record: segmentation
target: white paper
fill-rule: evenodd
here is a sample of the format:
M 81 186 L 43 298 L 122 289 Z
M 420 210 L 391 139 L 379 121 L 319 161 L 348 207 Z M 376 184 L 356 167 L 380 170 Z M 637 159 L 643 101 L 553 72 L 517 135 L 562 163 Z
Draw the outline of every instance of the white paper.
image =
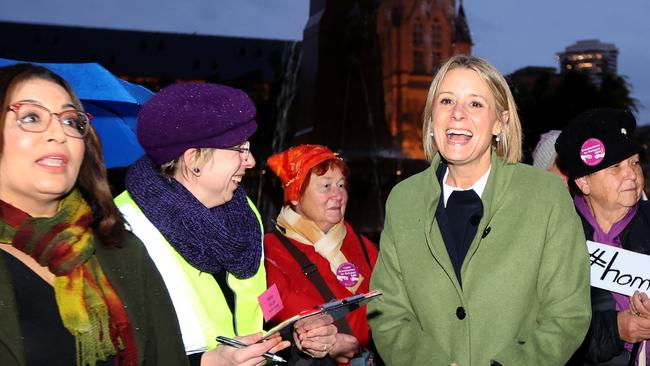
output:
M 609 245 L 591 241 L 587 241 L 587 245 L 591 271 L 591 286 L 611 291 L 630 296 L 637 290 L 643 292 L 650 293 L 650 256 L 619 248 Z

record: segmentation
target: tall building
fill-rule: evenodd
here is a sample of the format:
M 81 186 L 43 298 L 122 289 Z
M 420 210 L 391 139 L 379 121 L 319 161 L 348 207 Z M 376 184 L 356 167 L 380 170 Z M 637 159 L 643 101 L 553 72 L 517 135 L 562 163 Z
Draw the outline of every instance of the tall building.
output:
M 596 39 L 590 39 L 588 40 L 579 40 L 573 45 L 566 47 L 564 52 L 559 52 L 556 57 L 560 63 L 560 72 L 583 71 L 589 73 L 596 84 L 600 84 L 605 74 L 617 74 L 617 64 L 618 50 L 614 44 L 610 43 L 603 43 Z
M 457 9 L 455 0 L 384 0 L 380 2 L 377 17 L 377 29 L 381 51 L 383 88 L 386 120 L 389 124 L 391 134 L 401 149 L 405 157 L 419 159 L 424 158 L 421 141 L 422 113 L 425 105 L 427 93 L 434 74 L 441 63 L 454 54 L 471 54 L 472 41 L 462 2 Z

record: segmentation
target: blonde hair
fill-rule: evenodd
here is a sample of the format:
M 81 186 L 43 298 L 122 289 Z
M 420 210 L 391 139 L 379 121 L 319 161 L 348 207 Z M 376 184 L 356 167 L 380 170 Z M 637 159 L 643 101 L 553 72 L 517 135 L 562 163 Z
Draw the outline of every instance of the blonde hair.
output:
M 430 86 L 423 115 L 423 145 L 426 159 L 430 162 L 438 151 L 431 135 L 432 127 L 434 101 L 440 85 L 448 72 L 457 68 L 465 68 L 475 71 L 478 75 L 487 85 L 494 97 L 497 116 L 500 120 L 504 111 L 508 112 L 508 119 L 501 122 L 501 131 L 498 142 L 495 142 L 497 154 L 505 161 L 509 163 L 515 163 L 520 161 L 522 156 L 522 130 L 514 98 L 505 79 L 494 66 L 482 58 L 464 55 L 457 55 L 452 57 L 440 67 Z
M 183 161 L 183 154 L 172 161 L 164 163 L 160 166 L 160 172 L 164 175 L 170 178 L 174 177 L 177 171 L 181 170 L 181 174 L 186 175 L 186 174 L 185 165 Z M 207 161 L 208 157 L 211 157 L 213 152 L 216 148 L 196 148 L 195 162 L 196 166 L 202 168 Z M 186 168 L 191 169 L 195 167 L 186 167 Z

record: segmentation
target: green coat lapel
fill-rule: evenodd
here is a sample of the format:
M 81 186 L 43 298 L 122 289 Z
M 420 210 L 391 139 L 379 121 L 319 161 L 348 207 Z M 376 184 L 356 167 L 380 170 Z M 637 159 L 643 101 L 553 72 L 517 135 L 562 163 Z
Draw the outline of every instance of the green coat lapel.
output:
M 479 246 L 486 230 L 492 230 L 490 223 L 495 214 L 503 205 L 506 193 L 508 192 L 513 171 L 496 153 L 494 149 L 492 151 L 490 174 L 481 198 L 483 205 L 484 213 L 477 230 L 477 234 L 471 244 L 462 266 L 461 273 L 464 273 L 463 269 L 468 265 Z
M 421 212 L 425 212 L 427 224 L 425 234 L 427 244 L 432 255 L 444 270 L 452 281 L 458 293 L 462 294 L 462 289 L 457 279 L 439 227 L 435 221 L 435 214 L 441 193 L 441 187 L 436 176 L 436 170 L 442 159 L 438 153 L 432 161 L 431 165 L 424 176 L 424 180 L 420 185 L 425 189 L 431 189 L 431 196 L 423 202 L 425 206 Z M 513 171 L 493 150 L 491 158 L 491 167 L 490 174 L 481 198 L 484 208 L 484 214 L 477 230 L 477 234 L 471 244 L 462 266 L 461 273 L 471 260 L 479 246 L 485 231 L 490 226 L 490 222 L 493 216 L 503 204 L 505 195 L 508 191 Z
M 426 225 L 425 236 L 426 242 L 433 257 L 443 269 L 452 282 L 459 295 L 461 295 L 462 290 L 457 278 L 440 230 L 439 226 L 436 222 L 435 214 L 439 201 L 441 193 L 441 188 L 436 175 L 436 171 L 441 162 L 441 158 L 438 153 L 432 161 L 431 165 L 423 176 L 424 178 L 420 185 L 424 189 L 431 189 L 431 197 L 423 202 L 426 206 L 422 209 L 418 208 L 415 212 L 425 212 Z

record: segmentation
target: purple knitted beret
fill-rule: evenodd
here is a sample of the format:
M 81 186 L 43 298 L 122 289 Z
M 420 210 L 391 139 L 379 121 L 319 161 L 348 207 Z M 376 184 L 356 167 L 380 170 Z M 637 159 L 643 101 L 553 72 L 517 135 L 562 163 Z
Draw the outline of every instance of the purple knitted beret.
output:
M 163 89 L 144 104 L 138 114 L 137 135 L 139 143 L 156 164 L 166 163 L 177 158 L 190 148 L 222 148 L 237 145 L 248 139 L 255 131 L 257 127 L 255 119 L 256 109 L 249 97 L 241 90 L 217 84 L 184 82 L 172 85 Z

